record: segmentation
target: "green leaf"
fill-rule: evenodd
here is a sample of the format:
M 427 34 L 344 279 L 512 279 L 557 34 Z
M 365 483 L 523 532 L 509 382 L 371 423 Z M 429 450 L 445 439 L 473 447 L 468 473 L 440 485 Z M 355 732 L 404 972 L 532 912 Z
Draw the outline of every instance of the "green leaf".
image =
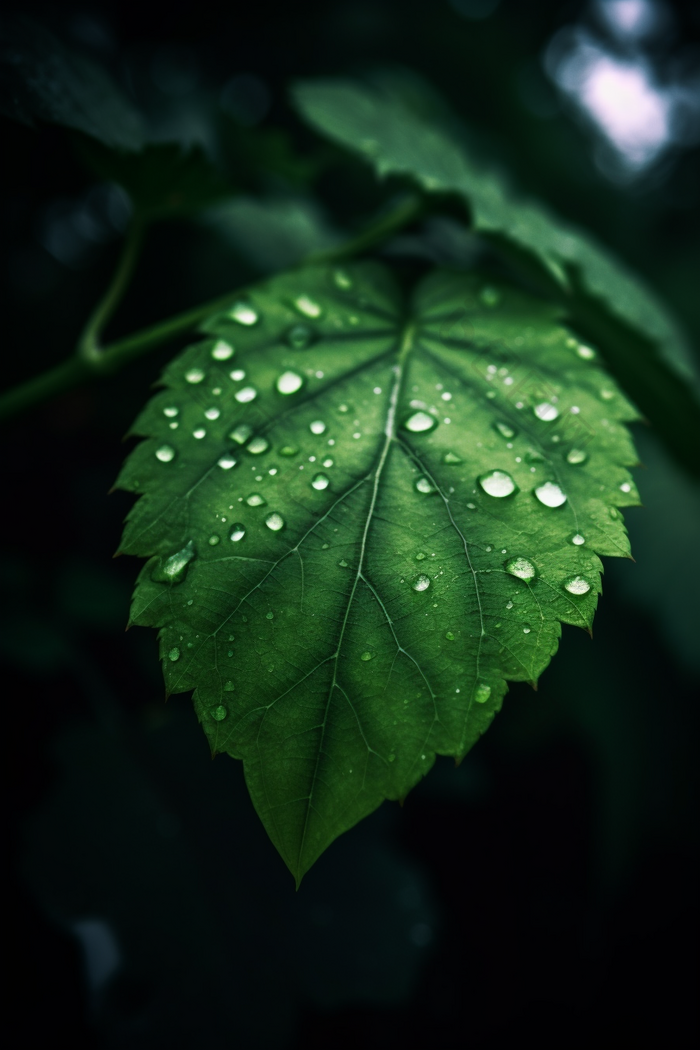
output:
M 82 142 L 79 150 L 93 169 L 104 179 L 118 183 L 125 189 L 132 201 L 136 214 L 142 219 L 149 221 L 186 215 L 211 205 L 231 195 L 232 188 L 199 146 L 187 149 L 176 143 L 150 144 L 138 153 L 126 153 L 108 149 L 95 142 Z
M 140 148 L 145 138 L 141 116 L 105 70 L 83 55 L 64 46 L 49 30 L 30 19 L 17 16 L 7 16 L 0 22 L 0 112 L 32 127 L 35 120 L 45 121 L 75 129 L 111 147 L 128 150 Z
M 436 118 L 432 97 L 425 112 L 395 84 L 385 77 L 381 84 L 372 86 L 349 80 L 325 80 L 297 83 L 293 93 L 298 109 L 310 124 L 329 138 L 359 152 L 382 177 L 400 174 L 414 179 L 426 193 L 457 193 L 468 206 L 473 227 L 529 279 L 535 279 L 550 294 L 557 294 L 582 334 L 598 344 L 614 374 L 686 468 L 697 474 L 699 467 L 694 451 L 700 419 L 696 377 L 687 343 L 669 313 L 642 279 L 628 270 L 590 235 L 565 223 L 540 204 L 514 194 L 501 174 L 471 158 L 458 134 Z
M 461 758 L 490 724 L 511 680 L 536 681 L 557 648 L 562 621 L 589 629 L 600 590 L 600 554 L 628 556 L 627 537 L 618 507 L 639 502 L 626 468 L 637 460 L 624 422 L 636 414 L 587 349 L 560 322 L 561 310 L 505 285 L 485 284 L 480 276 L 434 271 L 406 303 L 387 270 L 373 263 L 299 270 L 262 283 L 205 325 L 210 337 L 188 348 L 165 369 L 163 390 L 150 401 L 133 430 L 147 438 L 132 451 L 117 484 L 141 495 L 128 518 L 121 551 L 147 557 L 133 598 L 132 623 L 157 627 L 168 693 L 195 689 L 194 704 L 212 748 L 243 760 L 250 794 L 270 836 L 298 880 L 333 839 L 387 799 L 402 799 L 428 771 L 437 753 Z

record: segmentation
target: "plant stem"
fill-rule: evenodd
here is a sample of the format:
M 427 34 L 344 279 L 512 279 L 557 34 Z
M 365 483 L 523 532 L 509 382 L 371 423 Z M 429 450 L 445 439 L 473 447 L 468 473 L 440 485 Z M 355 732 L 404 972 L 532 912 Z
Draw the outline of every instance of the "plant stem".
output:
M 128 363 L 176 336 L 192 329 L 209 315 L 230 305 L 236 290 L 147 327 L 103 347 L 100 343 L 101 332 L 119 304 L 133 273 L 143 237 L 143 226 L 134 224 L 127 235 L 119 262 L 110 285 L 90 317 L 82 333 L 73 356 L 55 367 L 7 391 L 0 396 L 0 422 L 8 420 L 16 415 L 90 379 L 115 373 Z M 383 215 L 361 233 L 338 247 L 309 255 L 300 262 L 299 266 L 329 263 L 353 257 L 384 241 L 388 236 L 419 218 L 425 209 L 425 202 L 419 195 L 412 195 L 401 200 L 393 210 Z

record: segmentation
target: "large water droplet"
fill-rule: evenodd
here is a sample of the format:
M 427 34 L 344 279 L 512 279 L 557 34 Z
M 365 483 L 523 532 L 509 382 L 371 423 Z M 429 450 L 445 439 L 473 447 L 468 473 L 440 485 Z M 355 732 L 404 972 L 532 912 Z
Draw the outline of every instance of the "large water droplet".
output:
M 413 433 L 426 433 L 432 430 L 437 426 L 438 420 L 432 415 L 424 411 L 420 410 L 413 413 L 402 421 L 402 428 Z
M 555 405 L 549 402 L 541 402 L 532 409 L 536 417 L 541 420 L 547 422 L 553 422 L 559 415 L 559 411 Z
M 326 457 L 323 461 L 322 465 L 326 468 L 330 468 L 334 465 L 334 461 L 332 457 Z
M 290 395 L 295 393 L 303 386 L 303 377 L 292 371 L 286 371 L 278 377 L 276 384 L 278 392 L 284 395 Z
M 251 386 L 247 386 L 242 388 L 235 393 L 235 399 L 240 403 L 247 403 L 253 401 L 257 396 L 257 390 Z
M 462 463 L 462 459 L 455 453 L 450 450 L 443 455 L 442 460 L 443 463 L 449 465 L 456 465 Z
M 321 435 L 327 430 L 327 425 L 321 420 L 316 420 L 309 423 L 309 428 L 312 434 L 317 435 Z
M 474 700 L 478 703 L 485 703 L 489 698 L 491 694 L 491 687 L 484 682 L 480 682 L 477 686 L 474 693 Z
M 415 480 L 414 486 L 417 491 L 423 494 L 431 494 L 437 491 L 437 488 L 427 476 L 423 475 Z
M 234 456 L 230 453 L 226 453 L 220 457 L 217 462 L 218 465 L 221 469 L 228 470 L 232 468 L 236 465 L 236 460 Z
M 289 329 L 286 336 L 287 343 L 294 349 L 300 350 L 308 348 L 314 342 L 316 333 L 310 326 L 303 324 L 296 324 Z
M 205 373 L 204 370 L 198 367 L 191 367 L 185 374 L 185 380 L 191 384 L 197 384 L 203 381 L 205 377 Z
M 577 546 L 581 546 L 585 544 L 585 539 L 583 535 L 579 533 L 575 533 L 571 538 L 571 543 Z
M 212 407 L 204 411 L 205 417 L 206 418 L 211 421 L 218 419 L 221 414 L 220 409 L 216 407 Z
M 497 422 L 493 425 L 501 436 L 509 440 L 515 437 L 517 432 L 513 427 L 503 422 Z
M 251 326 L 257 323 L 259 316 L 257 312 L 250 303 L 241 300 L 235 303 L 229 312 L 231 319 L 244 326 Z
M 253 430 L 251 426 L 245 424 L 241 424 L 232 431 L 229 436 L 231 439 L 242 445 L 252 436 Z
M 508 573 L 523 580 L 530 580 L 536 577 L 536 566 L 530 561 L 523 557 L 516 557 L 508 560 L 505 565 L 505 568 Z
M 591 585 L 583 576 L 577 576 L 565 582 L 564 587 L 571 595 L 581 596 L 587 594 L 591 589 Z
M 193 437 L 199 440 L 203 439 L 206 435 L 206 429 L 202 427 L 197 427 L 193 432 Z
M 493 497 L 501 498 L 509 496 L 515 492 L 517 487 L 513 479 L 507 472 L 499 470 L 494 470 L 479 477 L 478 480 L 481 487 L 487 494 Z
M 285 526 L 285 522 L 282 516 L 278 512 L 274 512 L 266 516 L 265 523 L 269 529 L 275 532 L 282 530 Z
M 168 653 L 168 657 L 170 661 L 175 662 L 180 658 L 181 654 L 180 650 L 176 645 L 170 649 Z
M 244 537 L 246 533 L 245 526 L 241 523 L 233 523 L 229 532 L 229 540 L 233 542 L 240 542 Z
M 324 490 L 330 485 L 330 479 L 324 473 L 317 473 L 313 478 L 311 484 L 314 489 L 320 491 Z
M 256 436 L 249 442 L 246 448 L 246 451 L 254 455 L 258 455 L 262 454 L 268 450 L 270 446 L 269 440 L 262 436 Z
M 211 354 L 212 358 L 219 361 L 224 361 L 230 359 L 234 353 L 234 349 L 232 345 L 224 340 L 218 340 L 212 349 Z
M 585 451 L 574 448 L 567 453 L 566 459 L 569 464 L 576 465 L 584 463 L 588 459 L 588 455 Z
M 182 549 L 169 557 L 153 571 L 151 578 L 155 581 L 159 582 L 180 583 L 185 577 L 189 563 L 197 554 L 193 543 L 191 539 Z
M 579 357 L 585 360 L 589 360 L 594 359 L 596 355 L 594 350 L 590 347 L 583 344 L 579 344 L 576 349 L 576 351 Z
M 166 417 L 171 418 L 176 417 L 179 413 L 179 409 L 175 406 L 168 406 L 163 409 L 163 413 Z
M 266 505 L 266 500 L 258 493 L 252 493 L 247 497 L 245 502 L 248 506 L 255 507 L 262 506 Z
M 363 661 L 370 661 L 373 657 L 373 653 L 369 651 L 366 651 L 361 654 L 360 659 Z
M 293 301 L 296 308 L 300 313 L 309 318 L 315 319 L 321 316 L 322 312 L 322 307 L 307 295 L 300 295 Z
M 227 708 L 223 705 L 219 705 L 211 710 L 211 715 L 214 720 L 218 722 L 222 721 L 226 718 L 228 713 Z
M 158 460 L 164 463 L 167 463 L 173 460 L 176 454 L 175 449 L 168 445 L 162 445 L 156 450 L 155 455 Z
M 417 577 L 412 586 L 415 591 L 420 592 L 427 590 L 429 587 L 431 582 L 429 576 L 422 574 Z
M 538 486 L 534 489 L 534 493 L 539 502 L 550 508 L 555 508 L 564 504 L 567 499 L 566 495 L 558 484 L 552 481 L 548 481 L 543 484 Z
M 232 381 L 236 382 L 240 382 L 245 378 L 246 374 L 245 370 L 239 368 L 232 370 L 229 374 Z

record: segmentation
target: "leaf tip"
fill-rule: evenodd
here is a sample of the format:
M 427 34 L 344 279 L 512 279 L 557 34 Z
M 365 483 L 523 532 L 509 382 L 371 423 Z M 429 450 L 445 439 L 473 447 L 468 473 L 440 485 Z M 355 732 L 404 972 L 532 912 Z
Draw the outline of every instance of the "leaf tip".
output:
M 533 690 L 533 691 L 537 692 L 538 690 L 538 679 L 532 679 L 534 680 L 530 680 L 528 684 L 530 685 Z

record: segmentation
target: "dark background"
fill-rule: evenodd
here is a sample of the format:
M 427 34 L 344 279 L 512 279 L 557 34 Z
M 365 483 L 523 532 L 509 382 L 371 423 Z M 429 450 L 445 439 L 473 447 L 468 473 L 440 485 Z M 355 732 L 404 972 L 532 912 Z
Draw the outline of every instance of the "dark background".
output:
M 560 652 L 535 692 L 514 686 L 495 725 L 458 769 L 443 759 L 400 808 L 389 803 L 329 849 L 298 892 L 252 810 L 238 764 L 223 756 L 213 762 L 186 696 L 164 703 L 154 632 L 123 631 L 137 563 L 112 557 L 130 498 L 110 490 L 126 449 L 121 440 L 175 346 L 153 353 L 110 380 L 69 392 L 6 426 L 1 560 L 6 751 L 13 776 L 6 804 L 14 889 L 5 897 L 10 939 L 12 1047 L 48 1040 L 80 1047 L 496 1047 L 529 1038 L 543 1045 L 588 1046 L 604 1032 L 608 1043 L 689 1046 L 693 1038 L 692 957 L 697 840 L 693 831 L 697 716 L 700 495 L 646 427 L 636 427 L 643 468 L 635 473 L 645 507 L 626 513 L 637 563 L 609 563 L 593 639 L 565 626 Z M 561 27 L 587 24 L 617 49 L 588 4 L 502 1 L 487 18 L 474 2 L 301 3 L 284 6 L 169 3 L 121 3 L 32 6 L 64 39 L 105 64 L 146 111 L 157 136 L 203 144 L 242 191 L 308 209 L 309 178 L 323 208 L 322 230 L 354 231 L 378 208 L 384 192 L 358 163 L 338 168 L 335 153 L 301 128 L 286 104 L 286 84 L 296 76 L 333 75 L 398 64 L 428 77 L 469 125 L 476 145 L 505 164 L 523 187 L 597 234 L 657 287 L 697 345 L 700 154 L 688 133 L 638 178 L 626 181 L 604 159 L 599 138 L 542 72 L 542 54 Z M 69 135 L 55 127 L 32 129 L 2 119 L 3 382 L 9 386 L 66 357 L 111 274 L 119 249 L 120 204 L 80 163 Z M 288 258 L 274 237 L 267 252 L 199 217 L 153 226 L 132 286 L 109 334 L 123 334 L 230 289 Z M 700 24 L 695 5 L 664 4 L 660 30 L 643 45 L 663 83 L 700 60 Z M 261 175 L 240 152 L 240 135 L 284 127 L 301 162 L 272 161 Z

